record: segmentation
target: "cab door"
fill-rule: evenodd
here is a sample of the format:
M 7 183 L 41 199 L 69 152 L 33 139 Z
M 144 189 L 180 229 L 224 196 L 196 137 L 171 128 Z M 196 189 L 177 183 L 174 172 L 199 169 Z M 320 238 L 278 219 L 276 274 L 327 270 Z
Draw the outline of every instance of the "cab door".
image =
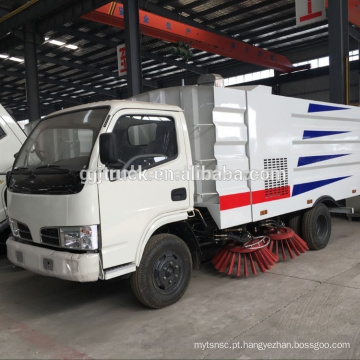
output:
M 107 131 L 116 133 L 119 162 L 120 165 L 135 159 L 130 165 L 144 177 L 135 177 L 112 181 L 103 180 L 98 186 L 100 207 L 103 269 L 108 269 L 120 265 L 134 262 L 137 250 L 141 240 L 154 221 L 165 216 L 188 210 L 190 205 L 189 190 L 189 182 L 187 177 L 177 176 L 187 168 L 188 162 L 186 151 L 182 120 L 179 113 L 175 112 L 137 109 L 119 111 L 114 117 Z M 156 172 L 161 175 L 169 174 L 168 178 L 161 176 L 156 179 L 150 180 L 149 172 Z M 99 167 L 104 169 L 104 165 L 99 161 Z M 170 173 L 174 174 L 173 179 Z

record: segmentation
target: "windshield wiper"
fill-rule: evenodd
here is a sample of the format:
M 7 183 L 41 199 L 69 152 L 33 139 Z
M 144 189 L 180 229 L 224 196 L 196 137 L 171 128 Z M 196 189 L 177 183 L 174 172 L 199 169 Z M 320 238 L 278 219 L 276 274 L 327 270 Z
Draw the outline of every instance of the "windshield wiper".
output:
M 41 165 L 35 168 L 35 169 L 48 168 L 59 168 L 62 166 L 50 164 L 45 164 L 47 165 Z
M 13 171 L 22 170 L 29 170 L 29 168 L 27 167 L 17 167 L 13 169 Z
M 46 164 L 48 165 L 42 165 L 35 168 L 35 170 L 42 169 L 47 169 L 47 168 L 51 169 L 56 170 L 63 173 L 70 173 L 71 171 L 72 170 L 65 168 L 60 167 L 62 166 L 56 165 Z

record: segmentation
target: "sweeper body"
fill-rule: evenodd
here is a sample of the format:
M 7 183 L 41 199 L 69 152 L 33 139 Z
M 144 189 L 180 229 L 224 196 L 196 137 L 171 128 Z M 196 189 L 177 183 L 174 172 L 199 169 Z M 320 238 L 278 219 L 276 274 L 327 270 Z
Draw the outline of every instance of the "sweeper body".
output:
M 243 256 L 253 271 L 258 264 L 261 271 L 273 265 L 279 256 L 272 249 L 287 247 L 297 254 L 308 249 L 321 249 L 327 245 L 331 231 L 331 221 L 328 207 L 338 206 L 336 201 L 357 195 L 360 190 L 360 108 L 276 96 L 266 87 L 244 88 L 222 88 L 210 86 L 187 86 L 153 91 L 125 101 L 110 101 L 84 105 L 54 113 L 40 121 L 21 149 L 8 180 L 8 204 L 13 236 L 7 243 L 9 259 L 15 264 L 40 274 L 79 282 L 103 280 L 130 274 L 132 287 L 138 299 L 148 307 L 159 308 L 172 304 L 181 298 L 189 284 L 192 268 L 199 268 L 203 247 L 223 244 L 227 250 L 225 257 L 234 265 Z M 218 170 L 238 175 L 225 179 L 216 175 L 212 179 L 192 176 L 205 170 L 211 172 Z M 279 234 L 290 234 L 284 223 L 291 227 L 305 242 L 293 235 L 283 238 L 280 247 L 269 243 L 279 238 Z M 283 176 L 267 178 L 261 174 L 279 171 Z M 224 258 L 221 268 L 227 265 L 227 273 L 232 273 Z M 110 176 L 115 172 L 123 176 Z

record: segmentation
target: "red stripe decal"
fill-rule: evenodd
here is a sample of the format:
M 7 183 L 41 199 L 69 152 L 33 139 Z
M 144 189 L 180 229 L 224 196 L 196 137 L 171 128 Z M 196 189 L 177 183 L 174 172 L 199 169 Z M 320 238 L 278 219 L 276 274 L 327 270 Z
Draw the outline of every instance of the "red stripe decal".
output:
M 250 205 L 250 192 L 245 192 L 247 193 L 241 193 L 223 196 L 220 197 L 220 211 L 228 210 L 241 207 L 248 206 Z
M 284 187 L 275 188 L 267 190 L 262 190 L 251 192 L 241 193 L 222 196 L 220 198 L 220 211 L 223 211 L 242 207 L 246 206 L 258 204 L 273 201 L 282 199 L 289 198 L 291 193 L 290 190 L 290 186 L 286 186 Z M 252 198 L 250 201 L 250 193 Z
M 261 203 L 283 199 L 291 197 L 290 196 L 290 186 L 284 186 L 286 187 L 282 187 L 270 189 L 266 191 L 264 190 L 255 191 L 251 193 L 252 195 L 252 203 L 253 205 Z

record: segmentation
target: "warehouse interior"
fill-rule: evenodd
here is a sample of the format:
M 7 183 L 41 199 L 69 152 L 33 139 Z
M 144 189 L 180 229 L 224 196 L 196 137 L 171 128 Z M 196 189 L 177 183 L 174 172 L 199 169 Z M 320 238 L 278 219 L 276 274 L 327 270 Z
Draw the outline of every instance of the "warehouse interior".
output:
M 0 0 L 0 175 L 0 359 L 360 359 L 360 306 L 359 215 L 360 115 L 360 1 L 290 0 L 133 0 Z M 42 125 L 62 118 L 59 130 L 67 130 L 67 115 L 89 109 L 78 130 L 85 130 L 88 122 L 99 137 L 94 137 L 87 164 L 110 169 L 114 157 L 126 168 L 134 163 L 154 168 L 163 164 L 192 164 L 191 155 L 203 156 L 199 163 L 215 167 L 246 154 L 250 163 L 265 143 L 271 153 L 278 150 L 282 168 L 289 162 L 295 169 L 270 197 L 267 180 L 261 182 L 265 200 L 257 202 L 249 180 L 249 200 L 229 198 L 234 183 L 224 187 L 216 181 L 209 187 L 200 182 L 177 185 L 171 193 L 172 204 L 190 199 L 190 206 L 168 210 L 175 219 L 157 226 L 144 224 L 150 240 L 139 245 L 135 260 L 123 254 L 122 241 L 137 231 L 124 229 L 127 221 L 141 228 L 142 214 L 154 203 L 154 213 L 166 205 L 160 192 L 171 187 L 165 184 L 153 190 L 148 184 L 130 187 L 122 205 L 118 181 L 109 180 L 106 206 L 102 205 L 102 190 L 95 194 L 79 182 L 80 171 L 66 170 L 42 157 L 42 146 L 59 147 L 57 136 L 36 142 Z M 97 237 L 97 247 L 70 251 L 44 242 L 44 237 L 66 239 L 62 225 Z M 171 296 L 172 284 L 189 277 L 181 295 L 169 302 L 146 298 L 144 281 L 148 273 L 155 273 L 152 285 L 161 287 L 161 297 Z M 140 126 L 145 118 L 158 125 L 154 137 L 166 132 L 174 148 L 155 146 L 150 130 L 143 143 L 128 130 Z M 111 116 L 125 110 L 124 120 L 131 157 L 111 156 L 111 147 L 119 143 L 120 136 L 110 136 L 120 127 Z M 174 256 L 166 249 L 154 265 L 151 257 L 158 243 L 172 235 L 186 245 L 186 251 L 174 242 Z M 97 281 L 87 280 L 81 269 L 80 256 L 95 256 Z M 35 225 L 21 219 L 28 214 L 30 219 L 54 219 L 54 224 L 39 228 L 39 244 L 34 235 Z M 272 141 L 265 119 L 266 111 L 248 103 L 260 104 L 263 95 L 263 108 L 269 104 L 268 119 L 278 137 Z M 235 137 L 246 136 L 243 142 L 224 135 L 235 118 L 244 126 L 232 130 Z M 127 208 L 128 218 L 111 228 L 120 206 Z M 317 172 L 305 191 L 305 180 L 295 185 L 297 179 L 305 179 L 307 167 Z M 64 136 L 69 157 L 76 153 L 75 139 Z M 51 273 L 57 265 L 56 252 L 63 256 L 62 277 Z M 97 211 L 97 222 L 73 224 L 71 218 L 88 219 Z M 305 205 L 287 205 L 295 195 L 304 196 Z M 32 169 L 23 158 L 35 155 L 41 160 Z M 121 263 L 107 253 L 120 244 Z M 297 120 L 292 129 L 297 135 L 290 139 L 284 124 Z M 248 206 L 251 220 L 239 220 L 246 212 L 229 213 Z M 26 248 L 31 245 L 32 266 L 26 267 Z M 105 248 L 107 233 L 119 242 Z M 298 155 L 304 140 L 314 147 Z M 49 176 L 53 194 L 44 200 Z M 235 90 L 245 92 L 240 103 L 236 103 Z M 289 154 L 281 154 L 283 144 L 291 142 Z M 132 108 L 128 99 L 148 102 Z M 284 106 L 269 106 L 275 95 Z M 183 272 L 188 254 L 193 268 Z M 207 89 L 214 85 L 215 91 L 209 101 Z M 135 221 L 129 214 L 138 206 Z M 183 106 L 178 116 L 174 105 Z M 253 131 L 243 135 L 245 125 Z M 99 110 L 110 108 L 109 116 Z M 328 185 L 332 191 L 320 193 Z M 99 109 L 98 119 L 91 115 Z M 140 202 L 150 193 L 148 202 Z M 277 208 L 272 204 L 285 200 Z M 147 119 L 145 109 L 152 109 Z M 54 149 L 55 158 L 62 152 Z M 205 119 L 210 112 L 214 119 Z M 221 95 L 218 85 L 226 91 Z M 204 103 L 194 105 L 198 98 Z
M 124 42 L 124 30 L 84 19 L 80 17 L 109 2 L 103 1 L 87 1 L 86 6 L 80 1 L 60 1 L 45 3 L 38 1 L 18 14 L 1 23 L 2 40 L 0 50 L 2 57 L 0 73 L 2 85 L 1 96 L 2 104 L 13 112 L 17 120 L 29 119 L 25 91 L 24 40 L 16 35 L 26 22 L 35 24 L 35 42 L 37 50 L 39 92 L 42 116 L 59 109 L 87 102 L 127 97 L 127 79 L 117 77 L 116 46 Z M 291 0 L 277 1 L 243 1 L 239 2 L 193 1 L 143 1 L 139 3 L 141 9 L 174 20 L 248 43 L 284 55 L 294 64 L 322 58 L 329 56 L 329 32 L 328 19 L 298 29 L 295 25 L 295 2 Z M 185 84 L 195 84 L 200 74 L 219 73 L 225 78 L 258 72 L 265 68 L 192 48 L 193 57 L 187 61 L 172 54 L 173 43 L 142 35 L 140 39 L 142 76 L 145 90 L 181 85 L 181 80 L 185 79 Z M 279 87 L 278 92 L 286 96 L 305 96 L 311 99 L 330 101 L 329 66 L 306 70 L 300 74 L 290 74 L 282 78 L 276 77 L 269 80 L 261 80 L 261 84 Z M 359 104 L 357 66 L 357 59 L 351 65 L 351 104 Z M 349 51 L 358 52 L 359 29 L 351 23 L 348 29 L 349 39 Z M 29 2 L 25 1 L 1 1 L 3 17 Z

